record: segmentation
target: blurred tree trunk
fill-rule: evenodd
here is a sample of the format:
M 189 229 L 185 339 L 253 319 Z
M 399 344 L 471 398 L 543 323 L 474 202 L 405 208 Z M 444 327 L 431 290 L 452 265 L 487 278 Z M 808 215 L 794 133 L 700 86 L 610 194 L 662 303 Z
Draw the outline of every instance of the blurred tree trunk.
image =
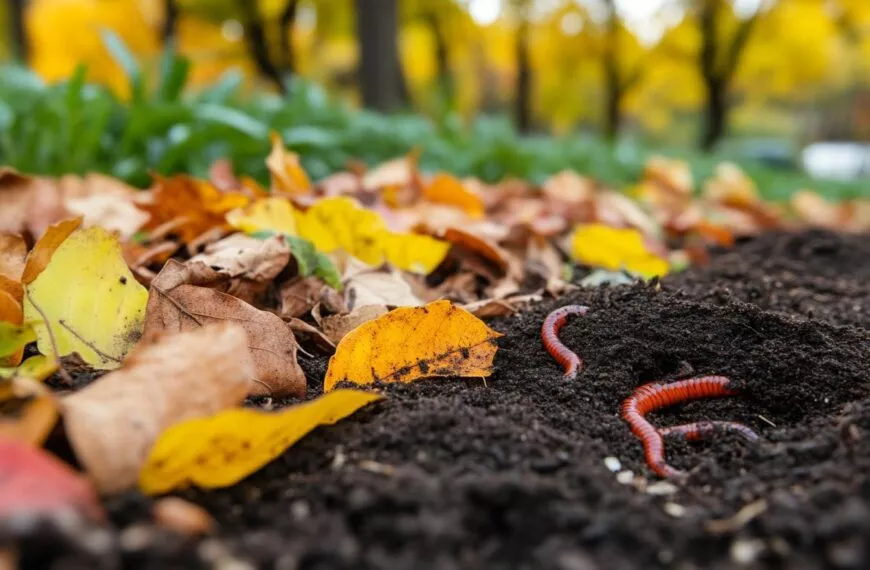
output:
M 366 107 L 383 111 L 392 110 L 407 103 L 407 89 L 401 69 L 397 40 L 398 25 L 396 0 L 356 0 L 357 27 L 360 49 L 359 77 L 363 101 Z
M 608 12 L 604 51 L 605 100 L 605 134 L 608 139 L 613 140 L 618 136 L 622 124 L 621 105 L 623 94 L 622 84 L 619 71 L 619 48 L 618 41 L 619 27 L 614 0 L 606 0 L 606 5 Z
M 729 91 L 742 54 L 759 16 L 760 10 L 739 24 L 731 40 L 730 45 L 726 45 L 719 33 L 718 17 L 720 0 L 702 0 L 700 5 L 699 24 L 702 40 L 699 65 L 707 97 L 705 105 L 703 122 L 699 144 L 700 148 L 705 151 L 711 151 L 723 136 L 727 134 L 728 126 L 728 115 L 730 110 Z
M 164 45 L 167 45 L 175 39 L 177 31 L 177 22 L 179 14 L 179 9 L 176 0 L 164 0 L 164 18 L 163 27 L 161 33 Z
M 439 21 L 437 12 L 433 10 L 425 13 L 424 18 L 431 30 L 435 41 L 435 52 L 438 83 L 444 97 L 447 101 L 452 101 L 454 97 L 454 82 L 450 67 L 449 58 L 448 38 Z
M 520 7 L 519 22 L 517 31 L 516 48 L 517 76 L 515 110 L 515 120 L 517 129 L 521 132 L 528 132 L 531 128 L 531 70 L 529 50 L 529 23 L 525 2 Z
M 245 40 L 248 46 L 248 50 L 260 73 L 271 81 L 281 93 L 286 93 L 286 87 L 283 75 L 272 59 L 269 49 L 265 26 L 256 2 L 252 0 L 237 0 L 237 4 L 242 15 Z
M 9 0 L 8 7 L 9 31 L 13 57 L 18 60 L 25 63 L 28 61 L 29 53 L 29 44 L 26 32 L 25 21 L 25 13 L 27 0 Z

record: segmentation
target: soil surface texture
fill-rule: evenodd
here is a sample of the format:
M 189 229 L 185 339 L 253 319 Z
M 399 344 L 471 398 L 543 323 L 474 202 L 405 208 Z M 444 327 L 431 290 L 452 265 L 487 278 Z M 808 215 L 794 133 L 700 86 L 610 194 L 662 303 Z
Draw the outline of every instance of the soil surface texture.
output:
M 208 510 L 218 523 L 216 532 L 202 539 L 185 539 L 150 523 L 150 499 L 133 492 L 107 501 L 112 526 L 94 529 L 52 521 L 4 530 L 6 540 L 16 540 L 24 568 L 247 569 L 506 569 L 585 570 L 603 569 L 870 568 L 870 239 L 811 230 L 799 234 L 770 233 L 714 254 L 711 264 L 646 284 L 579 291 L 491 325 L 503 333 L 493 376 L 486 380 L 441 379 L 383 388 L 388 398 L 329 428 L 320 428 L 262 470 L 233 487 L 215 491 L 189 490 L 179 494 Z M 711 374 L 729 376 L 743 395 L 698 401 L 650 414 L 653 425 L 665 426 L 703 420 L 739 421 L 753 428 L 762 438 L 753 444 L 733 434 L 719 433 L 709 441 L 688 443 L 676 437 L 667 438 L 666 460 L 689 474 L 683 483 L 663 483 L 646 467 L 640 443 L 619 415 L 621 403 L 640 384 Z M 552 309 L 574 302 L 590 306 L 589 314 L 569 320 L 559 337 L 584 360 L 584 369 L 574 381 L 564 381 L 560 367 L 542 347 L 539 327 Z M 319 394 L 327 359 L 303 359 L 312 396 Z

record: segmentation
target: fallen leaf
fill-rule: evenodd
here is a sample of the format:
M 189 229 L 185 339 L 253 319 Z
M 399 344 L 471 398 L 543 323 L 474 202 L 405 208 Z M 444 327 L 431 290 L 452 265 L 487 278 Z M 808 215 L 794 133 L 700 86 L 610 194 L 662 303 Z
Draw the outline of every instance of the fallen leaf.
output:
M 305 212 L 297 221 L 299 235 L 311 241 L 318 250 L 325 253 L 330 253 L 340 249 L 370 265 L 380 265 L 384 260 L 382 238 L 388 231 L 383 220 L 377 213 L 362 207 L 353 199 L 346 197 L 335 197 L 320 200 Z
M 417 171 L 417 153 L 412 152 L 405 156 L 393 159 L 365 172 L 362 179 L 363 188 L 367 191 L 376 191 L 388 187 L 399 187 L 413 185 L 418 179 L 419 175 Z
M 534 303 L 539 302 L 544 298 L 539 294 L 527 294 L 501 299 L 486 299 L 472 303 L 466 304 L 463 308 L 471 313 L 475 316 L 482 319 L 498 317 L 509 316 Z
M 613 271 L 624 269 L 647 278 L 667 273 L 669 268 L 667 261 L 654 254 L 645 242 L 642 234 L 634 228 L 614 228 L 599 224 L 587 224 L 577 226 L 572 237 L 572 255 L 576 261 L 592 267 L 599 267 Z
M 235 192 L 222 192 L 209 182 L 184 175 L 175 175 L 168 178 L 156 176 L 155 187 L 136 202 L 137 207 L 149 214 L 151 219 L 142 227 L 147 230 L 154 230 L 167 223 L 172 223 L 172 232 L 178 235 L 183 242 L 193 241 L 198 236 L 213 228 L 225 225 L 225 215 L 232 210 L 243 207 L 249 203 L 250 198 L 243 193 Z
M 0 439 L 26 442 L 37 446 L 42 445 L 57 422 L 58 416 L 57 401 L 51 390 L 47 388 L 37 381 L 19 375 L 0 381 Z M 0 369 L 0 378 L 2 378 L 2 369 Z
M 99 369 L 109 369 L 117 367 L 140 336 L 148 293 L 134 278 L 122 256 L 120 246 L 116 238 L 100 227 L 75 231 L 57 247 L 44 269 L 33 281 L 27 284 L 24 305 L 24 318 L 28 321 L 36 321 L 35 327 L 40 353 L 64 356 L 76 352 L 88 363 Z M 25 280 L 32 267 L 30 257 L 25 272 Z M 51 232 L 47 232 L 45 237 L 52 237 Z
M 69 215 L 64 208 L 60 191 L 55 182 L 45 178 L 27 176 L 7 167 L 0 167 L 0 231 L 23 234 L 28 233 L 34 238 L 40 237 L 49 225 Z
M 454 206 L 460 208 L 473 218 L 478 219 L 484 215 L 484 205 L 482 199 L 475 193 L 469 189 L 458 178 L 446 173 L 440 173 L 433 178 L 431 182 L 423 188 L 423 197 L 430 202 Z
M 277 315 L 256 308 L 235 297 L 207 288 L 186 284 L 186 276 L 189 271 L 184 265 L 171 259 L 152 283 L 145 319 L 144 336 L 163 331 L 176 332 L 194 330 L 211 322 L 232 321 L 242 326 L 247 333 L 248 347 L 256 367 L 254 383 L 251 388 L 251 395 L 292 396 L 303 397 L 306 391 L 306 379 L 296 360 L 297 344 L 292 332 Z
M 400 273 L 394 271 L 388 272 L 369 270 L 355 273 L 350 277 L 345 279 L 345 301 L 347 308 L 351 311 L 358 307 L 369 305 L 385 305 L 394 307 L 423 305 L 423 303 L 414 293 L 409 283 L 404 279 Z
M 4 275 L 0 274 L 0 295 L 5 294 L 14 301 L 19 307 L 23 299 L 24 288 L 20 281 L 11 279 Z M 0 309 L 0 314 L 2 314 L 4 310 Z M 3 320 L 1 316 L 0 320 Z M 8 318 L 4 320 L 10 320 Z
M 291 251 L 283 234 L 262 240 L 237 233 L 208 245 L 203 253 L 194 256 L 186 263 L 193 271 L 196 264 L 201 264 L 204 270 L 212 273 L 214 279 L 224 281 L 227 286 L 220 290 L 252 304 L 265 292 L 272 282 L 288 264 L 291 258 Z
M 139 489 L 149 495 L 159 494 L 193 485 L 203 488 L 217 488 L 230 486 L 263 467 L 318 426 L 333 424 L 371 403 L 383 399 L 380 395 L 353 390 L 337 390 L 315 400 L 294 406 L 277 413 L 241 408 L 226 410 L 210 417 L 186 421 L 173 426 L 164 432 L 152 449 L 139 477 Z
M 338 344 L 343 337 L 362 324 L 387 313 L 389 309 L 384 305 L 366 305 L 358 307 L 349 313 L 322 317 L 318 322 L 325 335 L 334 344 Z
M 24 270 L 25 259 L 27 255 L 27 246 L 26 242 L 21 235 L 9 233 L 0 233 L 0 274 L 16 281 L 20 281 Z
M 326 354 L 333 354 L 335 350 L 335 343 L 331 340 L 320 330 L 300 319 L 296 318 L 291 318 L 287 320 L 288 327 L 293 331 L 296 338 L 302 340 L 307 340 L 314 344 L 316 348 L 322 351 Z
M 305 277 L 290 280 L 282 284 L 279 290 L 279 315 L 286 319 L 300 317 L 309 313 L 315 305 L 324 301 L 332 305 L 344 305 L 344 302 L 335 290 L 326 285 L 320 280 L 314 277 Z
M 41 382 L 58 370 L 59 365 L 53 356 L 40 355 L 36 355 L 28 358 L 15 367 L 0 367 L 0 378 L 9 379 L 22 378 Z
M 71 214 L 82 217 L 84 227 L 99 226 L 116 233 L 123 239 L 129 239 L 148 221 L 149 216 L 134 205 L 131 201 L 120 199 L 116 196 L 107 194 L 95 194 L 95 195 L 79 198 L 70 198 L 65 201 L 66 207 Z
M 809 225 L 814 226 L 835 229 L 839 226 L 844 225 L 845 219 L 843 208 L 839 205 L 827 201 L 817 193 L 805 190 L 794 193 L 788 203 L 800 220 Z
M 36 340 L 36 334 L 31 324 L 22 325 L 20 318 L 16 322 L 12 320 L 0 320 L 0 366 L 4 366 L 17 365 L 20 360 L 20 355 L 17 359 L 13 358 L 6 359 L 11 355 L 13 356 L 19 353 L 25 345 Z M 4 310 L 3 309 L 4 296 L 0 293 L 0 311 Z M 15 302 L 13 300 L 4 302 Z
M 288 199 L 280 197 L 268 197 L 257 200 L 246 207 L 232 210 L 226 214 L 226 222 L 235 229 L 249 233 L 269 231 L 279 234 L 297 235 L 297 227 L 296 220 L 300 213 L 296 210 Z
M 636 228 L 646 235 L 660 238 L 662 232 L 661 228 L 654 219 L 635 202 L 623 194 L 611 191 L 599 193 L 595 203 L 596 221 L 603 225 L 611 226 L 615 228 L 630 227 Z
M 458 228 L 449 228 L 442 237 L 454 247 L 451 255 L 456 255 L 460 260 L 470 264 L 470 269 L 482 274 L 493 280 L 506 276 L 509 266 L 507 253 L 495 244 L 485 239 Z
M 101 378 L 78 392 L 61 399 L 60 404 L 65 430 L 77 458 L 103 493 L 119 492 L 133 485 L 150 449 L 162 431 L 180 421 L 210 415 L 240 403 L 248 393 L 255 370 L 254 362 L 248 353 L 246 333 L 240 325 L 222 323 L 179 334 L 162 336 L 152 344 L 142 344 L 131 353 L 121 368 Z
M 296 196 L 311 193 L 312 186 L 308 177 L 301 165 L 297 154 L 286 150 L 278 133 L 272 132 L 270 136 L 272 143 L 272 149 L 266 160 L 266 164 L 271 176 L 272 188 L 274 192 Z
M 486 377 L 492 373 L 492 363 L 497 347 L 495 339 L 503 336 L 466 311 L 445 300 L 430 303 L 423 307 L 407 307 L 396 309 L 357 328 L 342 339 L 330 360 L 324 384 L 324 391 L 331 391 L 338 383 L 346 381 L 361 385 L 379 382 L 409 382 L 422 378 L 442 376 Z
M 26 517 L 51 515 L 59 511 L 70 508 L 94 520 L 103 520 L 105 517 L 94 489 L 87 480 L 65 464 L 42 450 L 23 442 L 0 438 L 0 480 L 4 481 L 0 488 L 0 519 L 13 520 L 17 517 Z
M 81 217 L 63 220 L 50 226 L 36 243 L 26 258 L 20 281 L 24 284 L 28 284 L 35 280 L 48 264 L 58 247 L 76 230 L 81 226 Z

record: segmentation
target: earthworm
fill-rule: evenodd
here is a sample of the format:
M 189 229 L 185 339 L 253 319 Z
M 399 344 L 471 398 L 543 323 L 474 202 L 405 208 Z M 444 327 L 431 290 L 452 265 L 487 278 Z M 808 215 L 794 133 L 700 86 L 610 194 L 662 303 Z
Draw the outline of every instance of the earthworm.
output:
M 708 422 L 678 426 L 659 431 L 646 419 L 645 415 L 655 410 L 695 399 L 729 396 L 740 394 L 739 390 L 732 388 L 730 379 L 720 376 L 703 376 L 666 384 L 654 382 L 638 387 L 631 396 L 624 401 L 622 408 L 622 416 L 629 424 L 633 433 L 638 436 L 643 445 L 646 462 L 655 473 L 663 477 L 680 477 L 684 473 L 669 466 L 664 459 L 664 435 L 668 433 L 682 433 L 689 439 L 699 439 L 709 433 L 705 427 L 714 423 Z M 750 439 L 754 439 L 758 436 L 750 429 L 740 424 L 727 424 L 731 426 L 727 428 L 740 433 Z
M 566 347 L 558 338 L 558 333 L 566 321 L 569 315 L 585 315 L 590 307 L 579 305 L 567 305 L 552 311 L 544 320 L 541 331 L 543 343 L 546 349 L 563 367 L 565 379 L 574 379 L 582 367 L 582 361 L 577 354 Z

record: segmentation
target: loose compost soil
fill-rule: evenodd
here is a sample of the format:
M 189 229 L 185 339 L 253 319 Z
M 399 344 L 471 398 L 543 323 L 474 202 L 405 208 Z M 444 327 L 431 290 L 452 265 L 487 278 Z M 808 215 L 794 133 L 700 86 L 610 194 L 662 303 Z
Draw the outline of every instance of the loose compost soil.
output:
M 231 488 L 209 491 L 192 489 L 179 494 L 208 510 L 219 524 L 215 533 L 202 539 L 188 539 L 153 526 L 149 517 L 150 499 L 133 492 L 107 501 L 112 527 L 91 528 L 55 521 L 5 530 L 17 540 L 24 568 L 414 569 L 515 568 L 566 570 L 679 568 L 870 568 L 870 256 L 869 238 L 812 231 L 796 234 L 770 233 L 713 255 L 712 263 L 649 284 L 581 290 L 492 325 L 503 333 L 493 375 L 487 379 L 440 379 L 383 388 L 389 398 L 333 426 L 318 429 L 269 465 Z M 619 415 L 620 404 L 637 386 L 653 380 L 672 380 L 700 374 L 727 375 L 744 388 L 744 396 L 693 402 L 651 414 L 650 420 L 659 427 L 707 419 L 745 422 L 762 436 L 757 444 L 726 433 L 699 444 L 668 438 L 666 455 L 671 464 L 690 473 L 684 484 L 662 484 L 644 464 L 641 446 Z M 548 311 L 571 302 L 589 305 L 589 315 L 570 320 L 559 336 L 586 361 L 576 381 L 563 381 L 560 367 L 542 348 L 539 328 Z M 312 397 L 319 394 L 327 359 L 303 359 Z

